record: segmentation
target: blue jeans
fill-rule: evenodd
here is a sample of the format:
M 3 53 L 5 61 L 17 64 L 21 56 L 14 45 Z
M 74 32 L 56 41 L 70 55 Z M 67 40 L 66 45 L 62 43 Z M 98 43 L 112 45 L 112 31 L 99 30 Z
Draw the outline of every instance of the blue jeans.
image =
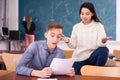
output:
M 109 51 L 107 47 L 100 47 L 96 49 L 91 55 L 88 59 L 84 60 L 85 61 L 74 62 L 73 66 L 75 70 L 75 72 L 77 75 L 81 75 L 81 74 L 80 70 L 82 66 L 86 65 L 90 65 L 103 66 L 106 64 L 108 57 Z

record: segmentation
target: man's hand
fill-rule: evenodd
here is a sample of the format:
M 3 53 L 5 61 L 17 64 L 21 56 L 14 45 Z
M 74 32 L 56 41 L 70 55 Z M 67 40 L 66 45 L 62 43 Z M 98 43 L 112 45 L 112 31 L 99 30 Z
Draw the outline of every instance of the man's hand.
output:
M 75 76 L 75 73 L 74 68 L 69 69 L 71 70 L 65 75 L 71 76 Z
M 34 76 L 42 78 L 49 78 L 53 73 L 52 69 L 49 67 L 47 67 L 41 70 L 42 71 L 37 70 L 33 70 L 31 75 Z

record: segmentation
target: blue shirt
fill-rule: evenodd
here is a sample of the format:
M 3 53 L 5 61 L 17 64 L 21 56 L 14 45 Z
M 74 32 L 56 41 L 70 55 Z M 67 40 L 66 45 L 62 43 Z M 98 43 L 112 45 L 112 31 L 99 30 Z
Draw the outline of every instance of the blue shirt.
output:
M 65 54 L 64 51 L 57 47 L 56 47 L 52 53 L 50 53 L 50 51 L 48 49 L 46 41 L 38 41 L 40 42 L 35 42 L 31 43 L 27 49 L 24 53 L 16 68 L 16 73 L 18 74 L 30 76 L 31 75 L 31 71 L 34 70 L 40 70 L 46 67 L 50 66 L 51 62 L 53 59 L 54 58 L 65 58 Z

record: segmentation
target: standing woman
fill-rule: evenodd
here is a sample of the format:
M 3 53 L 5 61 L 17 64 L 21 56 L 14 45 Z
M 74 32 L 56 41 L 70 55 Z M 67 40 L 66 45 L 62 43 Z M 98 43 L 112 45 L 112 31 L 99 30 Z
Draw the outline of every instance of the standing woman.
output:
M 103 66 L 105 65 L 108 58 L 108 55 L 109 51 L 107 47 L 106 48 L 106 44 L 107 40 L 111 38 L 112 37 L 107 37 L 105 32 L 103 24 L 101 23 L 96 14 L 95 9 L 93 4 L 89 2 L 84 2 L 86 3 L 83 3 L 80 7 L 79 13 L 81 21 L 81 22 L 74 25 L 73 28 L 71 36 L 71 38 L 68 38 L 64 36 L 62 39 L 67 43 L 69 47 L 74 49 L 74 51 L 72 57 L 77 59 L 73 65 L 74 69 L 75 69 L 75 73 L 79 75 L 80 73 L 81 75 L 80 71 L 81 67 L 85 65 L 92 65 Z
M 25 29 L 26 34 L 25 35 L 25 43 L 26 49 L 29 45 L 29 44 L 35 40 L 35 34 L 34 36 L 35 30 L 35 24 L 32 20 L 32 17 L 30 16 L 25 17 L 27 18 L 23 17 L 23 19 L 22 23 Z

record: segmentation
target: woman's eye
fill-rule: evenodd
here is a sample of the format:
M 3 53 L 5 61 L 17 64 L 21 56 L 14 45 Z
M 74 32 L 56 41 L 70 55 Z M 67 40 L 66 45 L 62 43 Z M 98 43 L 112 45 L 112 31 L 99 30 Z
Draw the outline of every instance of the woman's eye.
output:
M 89 15 L 91 13 L 86 13 L 86 15 Z
M 84 15 L 84 13 L 81 13 L 81 15 Z

